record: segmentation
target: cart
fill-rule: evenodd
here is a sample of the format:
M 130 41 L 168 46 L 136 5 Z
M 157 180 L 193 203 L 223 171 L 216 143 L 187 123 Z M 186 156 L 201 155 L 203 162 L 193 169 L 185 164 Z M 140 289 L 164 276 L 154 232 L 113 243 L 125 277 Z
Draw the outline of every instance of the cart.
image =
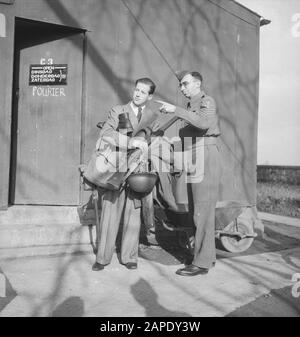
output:
M 252 244 L 257 235 L 254 231 L 254 222 L 249 215 L 252 210 L 252 206 L 242 202 L 232 201 L 230 202 L 218 202 L 216 207 L 215 220 L 215 236 L 222 248 L 231 253 L 241 253 L 247 250 Z M 182 248 L 187 249 L 192 253 L 194 248 L 194 236 L 195 228 L 192 221 L 192 216 L 187 212 L 177 212 L 165 210 L 162 214 L 161 209 L 157 208 L 155 210 L 155 222 L 156 226 L 161 226 L 166 230 L 176 233 L 178 243 Z

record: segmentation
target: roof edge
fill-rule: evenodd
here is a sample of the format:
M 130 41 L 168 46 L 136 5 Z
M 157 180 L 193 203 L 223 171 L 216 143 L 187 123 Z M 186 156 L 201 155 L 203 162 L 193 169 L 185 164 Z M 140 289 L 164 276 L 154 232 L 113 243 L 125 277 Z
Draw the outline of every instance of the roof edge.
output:
M 241 7 L 245 9 L 255 15 L 259 17 L 259 18 L 263 18 L 263 16 L 261 16 L 261 15 L 257 13 L 245 6 L 238 2 L 239 1 L 233 0 L 229 0 L 235 3 Z

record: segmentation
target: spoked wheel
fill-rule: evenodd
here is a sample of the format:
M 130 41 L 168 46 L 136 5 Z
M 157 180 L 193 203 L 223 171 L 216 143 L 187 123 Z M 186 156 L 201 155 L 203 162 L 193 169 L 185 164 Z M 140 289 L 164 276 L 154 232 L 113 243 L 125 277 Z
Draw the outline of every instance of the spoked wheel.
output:
M 220 235 L 220 239 L 221 243 L 225 249 L 229 252 L 236 253 L 240 253 L 245 251 L 253 244 L 254 237 L 247 237 L 248 234 L 253 233 L 252 223 L 241 219 L 236 219 L 224 228 L 224 232 L 228 232 L 229 235 L 223 234 Z M 240 235 L 234 235 L 234 233 L 238 233 Z

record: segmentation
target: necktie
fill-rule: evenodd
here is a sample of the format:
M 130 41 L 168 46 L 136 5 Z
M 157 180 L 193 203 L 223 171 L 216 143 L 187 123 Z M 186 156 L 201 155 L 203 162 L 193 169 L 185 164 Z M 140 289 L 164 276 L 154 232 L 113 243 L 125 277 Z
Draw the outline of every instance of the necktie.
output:
M 140 122 L 142 115 L 142 107 L 138 107 L 138 112 L 137 116 L 138 122 Z

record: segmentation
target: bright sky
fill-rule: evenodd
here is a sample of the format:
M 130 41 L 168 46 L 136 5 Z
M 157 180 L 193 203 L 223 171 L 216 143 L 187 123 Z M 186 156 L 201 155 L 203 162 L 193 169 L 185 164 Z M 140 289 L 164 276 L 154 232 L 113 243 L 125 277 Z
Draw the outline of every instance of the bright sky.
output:
M 259 109 L 258 132 L 258 164 L 287 165 L 300 165 L 300 0 L 237 0 L 238 2 L 259 14 L 263 17 L 272 21 L 269 25 L 261 27 L 260 44 L 260 92 Z

